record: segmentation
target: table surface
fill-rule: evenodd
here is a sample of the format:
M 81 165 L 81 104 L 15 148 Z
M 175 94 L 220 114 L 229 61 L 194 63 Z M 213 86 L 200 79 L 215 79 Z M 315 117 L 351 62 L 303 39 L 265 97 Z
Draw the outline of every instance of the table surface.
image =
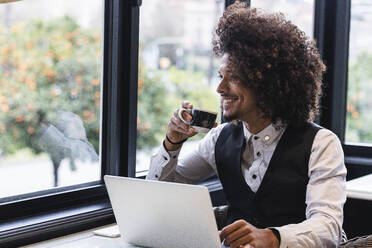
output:
M 350 198 L 361 199 L 368 200 L 372 200 L 372 174 L 370 174 L 365 176 L 354 179 L 346 182 L 346 187 L 347 197 Z
M 120 237 L 110 238 L 112 237 L 105 237 L 99 236 L 94 234 L 94 230 L 95 231 L 105 228 L 116 226 L 115 224 L 109 225 L 81 232 L 42 242 L 33 244 L 27 246 L 23 246 L 23 248 L 83 248 L 93 248 L 91 247 L 98 248 L 141 248 L 143 247 L 131 245 L 123 242 Z
M 104 228 L 114 228 L 115 224 L 105 226 L 85 231 L 38 243 L 26 246 L 24 248 L 88 248 L 141 248 L 141 247 L 128 244 L 124 243 L 120 237 L 111 238 L 109 237 L 104 237 L 94 234 L 94 231 L 100 230 Z M 368 200 L 372 200 L 372 174 L 365 176 L 348 181 L 346 184 L 347 197 L 351 198 Z

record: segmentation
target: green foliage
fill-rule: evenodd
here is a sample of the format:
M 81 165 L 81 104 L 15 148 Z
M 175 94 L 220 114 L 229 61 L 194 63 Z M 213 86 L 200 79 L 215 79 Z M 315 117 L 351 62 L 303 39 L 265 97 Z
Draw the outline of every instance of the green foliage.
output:
M 137 129 L 137 149 L 152 148 L 159 145 L 164 138 L 168 122 L 176 109 L 180 107 L 182 101 L 187 100 L 191 102 L 196 107 L 217 111 L 218 107 L 218 97 L 214 90 L 204 82 L 203 74 L 182 70 L 172 66 L 169 70 L 161 71 L 144 70 L 140 64 L 139 85 L 139 95 Z
M 27 23 L 15 23 L 9 31 L 0 27 L 0 148 L 3 152 L 12 153 L 25 147 L 31 148 L 34 153 L 41 152 L 36 144 L 35 135 L 42 122 L 53 121 L 57 116 L 59 111 L 70 111 L 80 116 L 84 123 L 89 142 L 93 144 L 98 152 L 99 138 L 100 75 L 101 61 L 101 34 L 93 30 L 83 30 L 71 17 L 65 17 L 46 22 L 37 19 Z
M 354 63 L 349 68 L 348 92 L 347 105 L 346 137 L 346 141 L 351 142 L 372 143 L 372 131 L 371 126 L 372 120 L 372 116 L 370 112 L 372 108 L 372 98 L 370 97 L 372 94 L 372 54 L 367 52 L 362 52 L 357 57 Z
M 167 122 L 172 110 L 171 106 L 167 100 L 167 92 L 161 79 L 160 72 L 149 70 L 143 70 L 141 64 L 139 70 L 138 95 L 138 107 L 137 130 L 137 149 L 151 148 L 158 145 L 161 138 L 160 136 L 165 133 Z
M 180 99 L 189 101 L 196 107 L 210 110 L 218 112 L 218 98 L 217 94 L 214 89 L 205 82 L 202 82 L 206 79 L 203 74 L 199 72 L 190 73 L 190 72 L 172 67 L 169 71 L 169 77 L 171 81 L 175 88 L 175 93 Z
M 36 134 L 42 123 L 55 120 L 58 116 L 59 111 L 70 111 L 80 116 L 83 121 L 89 142 L 98 150 L 99 144 L 100 88 L 101 64 L 102 58 L 101 33 L 96 30 L 88 30 L 81 28 L 71 17 L 64 17 L 50 21 L 34 20 L 30 22 L 16 24 L 9 30 L 0 27 L 0 151 L 7 153 L 13 153 L 24 148 L 30 148 L 32 152 L 37 153 L 41 152 L 37 143 Z M 137 149 L 152 148 L 159 145 L 164 136 L 168 122 L 175 109 L 179 107 L 183 100 L 189 100 L 197 107 L 218 111 L 217 94 L 205 82 L 202 74 L 173 68 L 163 71 L 150 70 L 140 65 L 138 92 Z

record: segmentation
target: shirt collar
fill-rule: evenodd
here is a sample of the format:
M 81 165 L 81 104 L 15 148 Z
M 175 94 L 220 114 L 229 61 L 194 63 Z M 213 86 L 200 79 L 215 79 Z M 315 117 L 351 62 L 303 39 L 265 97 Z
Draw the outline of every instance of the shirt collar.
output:
M 285 123 L 284 125 L 279 119 L 275 124 L 273 123 L 272 123 L 260 132 L 256 134 L 253 134 L 249 132 L 244 123 L 243 124 L 244 135 L 247 142 L 252 137 L 253 141 L 254 140 L 260 141 L 259 140 L 266 145 L 271 145 L 284 131 L 286 127 Z

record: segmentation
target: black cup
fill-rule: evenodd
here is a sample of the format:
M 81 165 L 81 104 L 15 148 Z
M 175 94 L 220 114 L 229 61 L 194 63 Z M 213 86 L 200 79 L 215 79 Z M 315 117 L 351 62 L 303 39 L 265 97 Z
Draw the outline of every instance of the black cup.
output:
M 179 118 L 185 123 L 193 127 L 196 132 L 201 133 L 206 133 L 213 127 L 216 120 L 217 114 L 216 112 L 194 108 L 193 109 L 189 109 L 181 108 L 178 113 Z M 182 115 L 183 111 L 187 111 L 192 117 L 192 121 L 186 121 L 183 117 Z

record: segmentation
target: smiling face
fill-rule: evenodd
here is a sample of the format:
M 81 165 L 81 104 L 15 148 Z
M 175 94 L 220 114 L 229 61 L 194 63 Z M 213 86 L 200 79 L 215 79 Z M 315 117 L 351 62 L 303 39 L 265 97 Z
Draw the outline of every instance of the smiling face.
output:
M 223 116 L 227 121 L 236 120 L 248 121 L 256 119 L 260 115 L 260 111 L 257 106 L 256 99 L 254 92 L 250 89 L 244 86 L 241 82 L 237 80 L 232 78 L 229 74 L 227 69 L 228 55 L 225 54 L 222 59 L 222 63 L 220 66 L 219 71 L 221 78 L 217 91 L 221 96 L 221 106 L 223 110 Z

